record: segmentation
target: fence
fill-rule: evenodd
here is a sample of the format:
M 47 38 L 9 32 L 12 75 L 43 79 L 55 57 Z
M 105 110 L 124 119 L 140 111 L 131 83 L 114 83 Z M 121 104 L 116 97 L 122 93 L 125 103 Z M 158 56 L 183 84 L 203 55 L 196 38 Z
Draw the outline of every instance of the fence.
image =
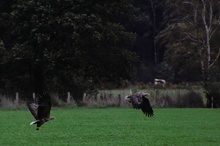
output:
M 206 101 L 206 99 L 204 95 L 203 90 L 191 90 L 183 89 L 179 90 L 155 89 L 150 89 L 146 90 L 142 90 L 139 92 L 145 92 L 150 93 L 149 99 L 153 107 L 205 107 Z M 120 90 L 101 90 L 96 94 L 88 94 L 84 93 L 83 98 L 83 106 L 88 107 L 95 107 L 99 108 L 106 107 L 127 107 L 131 105 L 123 98 L 127 95 L 132 94 L 132 89 L 122 89 Z M 69 106 L 73 107 L 77 107 L 76 103 L 70 92 L 66 92 L 64 96 L 64 99 L 59 96 L 58 94 L 54 93 L 51 94 L 52 100 L 52 104 L 53 106 L 64 107 Z M 21 93 L 21 95 L 17 92 L 16 92 L 13 97 L 9 98 L 3 97 L 5 96 L 0 96 L 0 107 L 5 107 L 18 106 L 24 104 L 25 104 L 25 99 Z M 32 93 L 32 95 L 30 94 L 33 98 L 34 100 L 35 98 L 35 93 Z

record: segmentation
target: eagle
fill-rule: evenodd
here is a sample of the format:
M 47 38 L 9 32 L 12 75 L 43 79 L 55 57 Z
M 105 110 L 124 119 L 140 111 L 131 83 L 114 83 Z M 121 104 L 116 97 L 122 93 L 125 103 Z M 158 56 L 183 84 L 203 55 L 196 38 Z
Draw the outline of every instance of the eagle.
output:
M 154 112 L 151 105 L 150 106 L 150 102 L 148 98 L 147 97 L 147 96 L 151 95 L 147 93 L 136 93 L 132 95 L 125 96 L 125 99 L 129 101 L 132 105 L 134 109 L 141 109 L 144 114 L 148 117 L 152 117 L 154 114 Z
M 43 92 L 45 93 L 39 94 L 37 95 L 35 101 L 34 100 L 30 101 L 27 102 L 27 106 L 31 113 L 34 117 L 36 120 L 30 123 L 30 125 L 32 125 L 36 124 L 37 126 L 36 130 L 39 130 L 40 128 L 44 123 L 49 121 L 55 119 L 55 117 L 50 116 L 51 106 L 51 98 L 49 93 L 47 92 Z

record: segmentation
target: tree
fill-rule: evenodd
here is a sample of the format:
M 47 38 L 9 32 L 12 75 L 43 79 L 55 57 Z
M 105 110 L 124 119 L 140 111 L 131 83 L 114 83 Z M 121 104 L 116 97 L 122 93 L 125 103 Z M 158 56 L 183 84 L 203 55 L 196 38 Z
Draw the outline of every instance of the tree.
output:
M 218 3 L 217 2 L 219 1 L 215 1 L 199 0 L 201 1 L 188 2 L 188 1 L 184 2 L 184 3 L 193 7 L 194 11 L 193 16 L 193 20 L 184 20 L 184 21 L 188 27 L 186 30 L 184 27 L 184 32 L 187 38 L 193 42 L 194 42 L 199 46 L 197 52 L 198 53 L 202 71 L 205 80 L 209 80 L 208 79 L 210 75 L 210 71 L 211 67 L 215 64 L 219 57 L 220 53 L 220 48 L 217 48 L 211 47 L 211 42 L 213 35 L 219 31 L 220 29 L 219 24 L 220 26 L 220 15 L 219 11 L 220 11 Z M 212 54 L 211 51 L 215 52 L 217 53 Z M 216 10 L 214 6 L 218 6 Z M 217 14 L 216 12 L 212 11 L 217 11 Z
M 135 0 L 137 1 L 133 1 L 135 20 L 132 24 L 131 30 L 137 35 L 135 45 L 132 51 L 136 52 L 139 58 L 139 63 L 135 66 L 137 71 L 136 77 L 135 80 L 137 81 L 144 82 L 148 82 L 153 81 L 154 78 L 159 76 L 163 76 L 164 78 L 164 76 L 160 74 L 162 73 L 156 72 L 156 68 L 158 68 L 162 65 L 159 65 L 163 62 L 164 52 L 164 47 L 163 45 L 159 46 L 157 40 L 156 42 L 156 37 L 161 30 L 162 30 L 165 25 L 163 17 L 164 5 L 164 1 L 152 0 Z
M 202 0 L 190 1 L 186 0 L 184 1 L 176 1 L 172 8 L 173 11 L 169 14 L 171 22 L 166 28 L 160 35 L 159 37 L 165 38 L 170 38 L 167 42 L 167 47 L 169 48 L 167 52 L 167 60 L 170 60 L 172 68 L 177 71 L 183 71 L 187 65 L 187 67 L 192 66 L 191 68 L 199 74 L 200 72 L 201 78 L 205 85 L 205 89 L 207 89 L 207 85 L 210 81 L 212 85 L 217 80 L 213 80 L 217 74 L 217 67 L 219 64 L 220 46 L 216 46 L 217 43 L 215 43 L 219 34 L 220 28 L 220 5 L 219 1 L 215 0 Z M 182 62 L 182 64 L 178 63 Z M 179 55 L 176 54 L 179 53 Z
M 15 64 L 23 75 L 27 77 L 26 81 L 31 80 L 26 86 L 31 90 L 38 92 L 47 89 L 58 91 L 64 90 L 73 91 L 74 96 L 78 99 L 82 99 L 82 94 L 96 84 L 107 81 L 117 83 L 124 79 L 131 78 L 132 76 L 133 63 L 135 62 L 135 54 L 125 50 L 133 45 L 135 37 L 133 33 L 128 32 L 122 24 L 132 18 L 132 7 L 129 1 L 124 0 L 107 2 L 102 1 L 66 0 L 62 2 L 58 0 L 38 1 L 29 0 L 27 1 L 18 1 L 13 7 L 13 11 L 11 11 L 11 22 L 12 27 L 8 32 L 9 36 L 14 40 L 13 46 L 8 48 L 7 50 L 12 58 L 8 59 L 7 62 L 14 60 Z M 13 73 L 14 76 L 21 77 L 20 74 Z M 4 43 L 7 44 L 6 40 Z
M 160 1 L 144 0 L 138 0 L 133 2 L 134 8 L 135 18 L 135 22 L 133 26 L 133 30 L 137 35 L 137 40 L 135 48 L 135 50 L 138 54 L 140 56 L 140 60 L 146 65 L 153 64 L 155 65 L 163 61 L 163 50 L 160 50 L 160 48 L 157 48 L 157 43 L 155 40 L 157 35 L 163 27 L 163 19 L 162 15 L 163 11 L 163 3 L 165 3 Z

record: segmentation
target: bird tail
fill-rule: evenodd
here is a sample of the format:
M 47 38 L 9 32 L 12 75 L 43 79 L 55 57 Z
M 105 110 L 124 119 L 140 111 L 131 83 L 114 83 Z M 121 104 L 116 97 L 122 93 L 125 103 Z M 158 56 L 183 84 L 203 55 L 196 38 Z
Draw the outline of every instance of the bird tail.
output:
M 39 123 L 39 120 L 37 120 L 32 122 L 31 121 L 30 125 L 37 124 L 38 121 Z

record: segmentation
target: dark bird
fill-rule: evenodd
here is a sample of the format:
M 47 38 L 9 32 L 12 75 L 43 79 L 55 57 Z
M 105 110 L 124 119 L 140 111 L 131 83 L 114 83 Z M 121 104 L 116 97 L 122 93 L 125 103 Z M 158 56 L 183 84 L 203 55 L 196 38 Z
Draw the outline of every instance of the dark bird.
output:
M 27 102 L 27 105 L 30 111 L 36 120 L 36 121 L 31 122 L 30 125 L 36 124 L 37 126 L 36 130 L 40 130 L 39 129 L 44 123 L 49 121 L 55 119 L 55 117 L 51 117 L 50 115 L 51 107 L 51 98 L 49 94 L 50 93 L 45 92 L 45 93 L 37 95 L 37 97 L 35 101 L 32 100 L 32 101 Z
M 153 110 L 151 106 L 148 98 L 146 97 L 150 95 L 146 93 L 145 93 L 137 93 L 133 95 L 129 95 L 124 98 L 129 101 L 131 103 L 132 103 L 133 108 L 136 109 L 141 109 L 142 111 L 146 116 L 151 117 L 154 115 Z

